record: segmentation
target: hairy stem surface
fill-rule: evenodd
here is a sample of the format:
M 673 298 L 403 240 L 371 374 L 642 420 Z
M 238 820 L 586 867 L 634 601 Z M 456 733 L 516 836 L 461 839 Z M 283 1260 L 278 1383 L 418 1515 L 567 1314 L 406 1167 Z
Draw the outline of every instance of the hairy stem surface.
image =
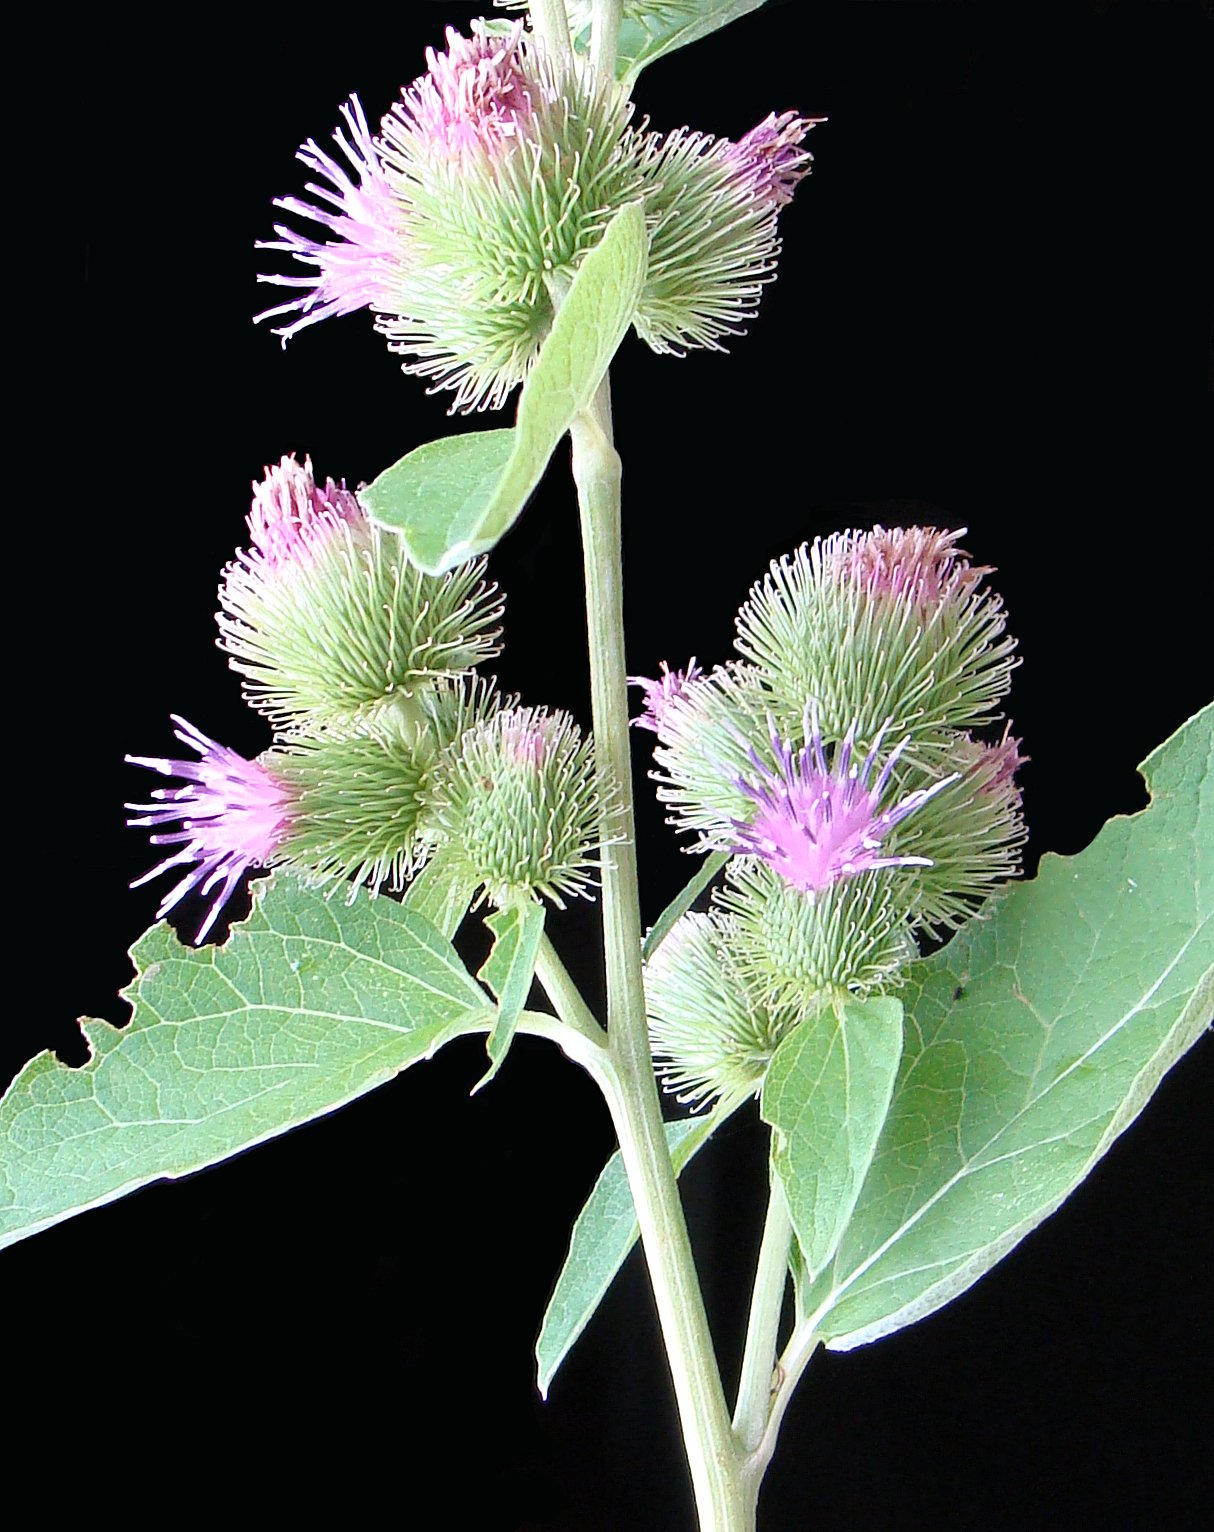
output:
M 612 440 L 609 386 L 605 379 L 590 409 L 575 420 L 571 433 L 583 539 L 596 762 L 604 810 L 603 910 L 608 1002 L 608 1040 L 613 1072 L 606 1092 L 633 1197 L 671 1370 L 702 1532 L 745 1532 L 753 1526 L 753 1500 L 740 1451 L 731 1429 L 687 1230 L 667 1147 L 649 1048 L 641 968 L 641 926 L 632 801 L 623 622 L 620 496 L 621 465 Z

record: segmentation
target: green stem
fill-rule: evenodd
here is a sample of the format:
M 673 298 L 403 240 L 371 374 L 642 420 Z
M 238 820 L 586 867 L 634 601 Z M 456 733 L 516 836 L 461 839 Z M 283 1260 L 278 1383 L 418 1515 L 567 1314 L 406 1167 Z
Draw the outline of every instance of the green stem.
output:
M 614 78 L 618 52 L 618 35 L 623 6 L 622 0 L 593 0 L 590 61 L 597 78 L 610 80 Z
M 573 58 L 567 13 L 564 0 L 531 0 L 530 13 L 533 31 L 551 57 L 567 67 L 572 65 Z
M 753 1452 L 762 1440 L 773 1400 L 775 1365 L 781 1313 L 787 1281 L 791 1224 L 786 1200 L 778 1179 L 772 1174 L 768 1205 L 753 1287 L 745 1349 L 733 1424 L 734 1431 L 746 1452 Z
M 749 1465 L 753 1474 L 760 1479 L 773 1455 L 784 1414 L 800 1379 L 820 1342 L 812 1322 L 803 1320 L 794 1331 L 779 1361 L 777 1375 L 779 1380 L 774 1392 L 763 1433 L 750 1455 Z
M 621 466 L 612 439 L 609 385 L 605 379 L 590 408 L 573 422 L 571 433 L 583 539 L 596 763 L 603 804 L 603 905 L 611 1078 L 607 1096 L 635 1206 L 672 1375 L 702 1532 L 747 1532 L 753 1525 L 753 1500 L 740 1451 L 732 1435 L 701 1292 L 665 1136 L 648 1040 L 641 965 L 641 924 L 632 802 L 623 621 L 620 494 Z
M 605 1050 L 607 1042 L 606 1034 L 586 1003 L 546 932 L 541 933 L 536 960 L 536 973 L 560 1020 L 588 1041 Z

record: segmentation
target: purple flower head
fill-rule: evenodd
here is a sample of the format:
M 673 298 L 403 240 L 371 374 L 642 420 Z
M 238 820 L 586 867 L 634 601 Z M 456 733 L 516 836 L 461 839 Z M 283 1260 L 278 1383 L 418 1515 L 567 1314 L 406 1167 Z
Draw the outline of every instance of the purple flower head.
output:
M 252 545 L 249 551 L 237 556 L 243 563 L 270 571 L 304 562 L 341 524 L 361 525 L 366 517 L 355 494 L 329 477 L 321 487 L 314 478 L 310 457 L 301 466 L 291 454 L 273 468 L 267 468 L 265 480 L 253 484 L 253 504 L 247 520 Z
M 661 675 L 656 679 L 639 676 L 631 676 L 627 678 L 629 684 L 641 687 L 643 691 L 643 712 L 631 721 L 632 725 L 662 735 L 664 717 L 671 703 L 686 696 L 691 684 L 702 676 L 703 672 L 692 656 L 686 669 L 672 671 L 664 660 L 660 665 Z
M 771 727 L 771 747 L 777 765 L 772 769 L 753 748 L 749 754 L 756 770 L 756 780 L 736 779 L 736 784 L 758 807 L 751 821 L 733 821 L 737 835 L 732 850 L 765 860 L 787 883 L 804 892 L 819 892 L 840 880 L 871 869 L 901 866 L 931 866 L 927 857 L 881 855 L 882 842 L 891 830 L 939 791 L 958 778 L 956 772 L 925 789 L 912 792 L 894 806 L 881 809 L 881 799 L 909 736 L 892 749 L 874 782 L 869 782 L 886 731 L 883 725 L 862 764 L 853 764 L 854 727 L 849 730 L 828 768 L 817 719 L 806 723 L 807 744 L 797 752 Z
M 826 118 L 804 118 L 791 110 L 780 114 L 772 113 L 726 150 L 726 154 L 743 175 L 752 178 L 757 192 L 771 200 L 778 209 L 792 202 L 796 187 L 809 172 L 813 156 L 801 146 L 809 130 Z
M 243 875 L 251 868 L 268 864 L 280 849 L 290 831 L 292 791 L 266 767 L 214 742 L 175 714 L 175 736 L 200 756 L 198 761 L 127 756 L 126 761 L 184 781 L 184 786 L 155 790 L 150 803 L 125 805 L 137 815 L 127 822 L 133 827 L 152 827 L 151 844 L 178 848 L 130 885 L 136 887 L 178 866 L 188 869 L 162 901 L 156 916 L 161 918 L 195 887 L 204 897 L 214 892 L 208 913 L 194 940 L 202 942 Z
M 466 38 L 450 27 L 446 30 L 447 52 L 426 49 L 427 72 L 402 91 L 402 100 L 391 109 L 412 133 L 420 138 L 429 154 L 460 160 L 469 154 L 494 155 L 516 140 L 533 115 L 533 82 L 523 68 L 522 46 L 523 24 L 518 22 L 507 37 L 489 36 L 474 22 L 472 37 Z
M 369 307 L 378 311 L 390 310 L 404 259 L 404 211 L 389 183 L 358 98 L 354 96 L 340 109 L 349 135 L 340 126 L 332 136 L 354 173 L 354 180 L 341 164 L 308 139 L 296 156 L 323 181 L 306 184 L 314 202 L 291 197 L 275 199 L 275 206 L 327 229 L 335 238 L 325 239 L 303 234 L 284 225 L 275 225 L 276 240 L 257 242 L 257 248 L 283 251 L 316 270 L 310 275 L 261 274 L 257 280 L 279 286 L 304 289 L 302 295 L 257 315 L 255 321 L 294 313 L 299 316 L 274 331 L 285 342 L 302 328 L 330 316 Z
M 966 529 L 951 531 L 927 527 L 885 529 L 878 524 L 869 532 L 844 535 L 828 540 L 829 558 L 837 574 L 873 595 L 910 603 L 923 615 L 928 615 L 943 604 L 965 598 L 992 568 L 971 566 L 967 553 L 956 545 Z

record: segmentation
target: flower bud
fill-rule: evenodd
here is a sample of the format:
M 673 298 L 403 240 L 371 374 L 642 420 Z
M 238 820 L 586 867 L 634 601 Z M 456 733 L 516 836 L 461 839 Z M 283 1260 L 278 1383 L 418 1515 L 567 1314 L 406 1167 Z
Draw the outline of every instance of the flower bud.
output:
M 731 922 L 717 910 L 709 914 L 690 913 L 680 918 L 645 966 L 645 991 L 655 1071 L 664 1088 L 683 1104 L 705 1105 L 715 1097 L 730 1105 L 758 1091 L 776 1046 L 801 1017 L 802 1010 L 770 1007 L 731 949 Z
M 870 532 L 848 532 L 821 540 L 773 563 L 767 576 L 753 587 L 738 616 L 737 649 L 760 670 L 780 709 L 799 710 L 814 702 L 825 736 L 838 739 L 854 723 L 857 739 L 870 742 L 885 723 L 897 735 L 913 731 L 914 747 L 989 723 L 1009 686 L 1014 640 L 1004 635 L 1005 618 L 1000 597 L 980 587 L 988 569 L 973 567 L 955 542 L 961 534 L 928 528 L 875 529 Z
M 964 923 L 1017 872 L 1026 833 L 1023 821 L 1021 792 L 1013 777 L 1025 759 L 1019 753 L 1019 742 L 1006 733 L 997 744 L 989 744 L 961 735 L 925 751 L 925 769 L 910 765 L 900 774 L 901 785 L 913 789 L 929 775 L 953 767 L 953 779 L 892 833 L 891 844 L 899 854 L 923 863 L 901 887 L 907 894 L 912 923 L 934 937 Z
M 838 994 L 863 995 L 895 986 L 902 966 L 916 955 L 892 876 L 880 871 L 864 871 L 828 885 L 821 892 L 798 890 L 763 859 L 744 857 L 731 861 L 717 904 L 730 918 L 736 960 L 752 990 L 768 1005 L 804 1015 Z
M 220 588 L 219 642 L 244 678 L 247 699 L 279 726 L 313 727 L 371 716 L 392 699 L 425 686 L 437 678 L 463 672 L 497 652 L 502 603 L 494 587 L 483 583 L 484 560 L 473 561 L 441 577 L 424 574 L 407 560 L 401 540 L 371 524 L 354 494 L 331 480 L 317 485 L 310 465 L 286 458 L 256 486 L 248 522 L 252 545 L 226 566 Z
M 499 907 L 536 892 L 562 908 L 564 898 L 585 895 L 596 870 L 600 800 L 595 786 L 592 747 L 567 714 L 536 708 L 510 708 L 469 729 L 436 765 L 427 801 L 436 831 L 484 889 L 489 900 Z

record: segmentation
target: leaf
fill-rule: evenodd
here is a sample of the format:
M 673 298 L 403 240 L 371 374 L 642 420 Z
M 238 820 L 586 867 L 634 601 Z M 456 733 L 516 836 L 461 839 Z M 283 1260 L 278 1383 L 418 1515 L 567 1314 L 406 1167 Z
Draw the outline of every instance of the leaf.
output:
M 670 932 L 681 916 L 686 913 L 730 859 L 729 852 L 716 852 L 709 856 L 684 888 L 664 910 L 644 940 L 642 951 L 643 959 L 647 962 Z
M 588 1323 L 639 1235 L 633 1200 L 619 1150 L 609 1158 L 574 1225 L 566 1258 L 546 1310 L 536 1349 L 539 1392 L 545 1399 L 558 1368 Z M 677 1177 L 728 1114 L 710 1114 L 665 1123 L 667 1142 Z
M 474 1089 L 478 1090 L 494 1077 L 508 1050 L 532 986 L 538 949 L 545 922 L 545 908 L 537 901 L 529 900 L 494 912 L 484 921 L 494 935 L 494 945 L 478 976 L 488 985 L 498 1000 L 498 1018 L 486 1042 L 491 1066 Z
M 333 1110 L 392 1078 L 457 1034 L 483 1028 L 489 1012 L 484 995 L 446 940 L 424 919 L 392 900 L 362 898 L 344 907 L 286 877 L 258 884 L 252 912 L 221 947 L 184 947 L 164 923 L 151 928 L 131 949 L 137 976 L 124 993 L 134 1011 L 122 1030 L 98 1020 L 82 1024 L 93 1054 L 82 1068 L 70 1068 L 45 1052 L 26 1065 L 0 1103 L 0 1247 L 162 1178 L 183 1176 Z
M 820 1272 L 833 1254 L 861 1192 L 889 1106 L 902 1050 L 902 1006 L 896 998 L 884 997 L 849 1001 L 825 1008 L 796 1027 L 777 1047 L 763 1084 L 760 1114 L 772 1126 L 771 1165 L 783 1186 L 792 1222 L 810 1277 Z
M 616 62 L 616 76 L 631 88 L 643 68 L 679 48 L 696 42 L 763 5 L 763 0 L 639 0 L 638 4 L 628 0 L 619 28 L 619 53 Z M 573 44 L 579 52 L 590 52 L 590 27 L 575 28 Z
M 455 858 L 447 858 L 440 849 L 408 885 L 401 901 L 405 906 L 428 921 L 449 940 L 454 937 L 467 911 L 477 887 L 476 879 L 468 873 Z
M 899 1080 L 872 1167 L 832 1267 L 808 1298 L 818 1332 L 834 1350 L 850 1349 L 887 1335 L 929 1314 L 966 1289 L 1059 1206 L 1142 1109 L 1160 1080 L 1214 1019 L 1214 707 L 1209 707 L 1152 754 L 1143 768 L 1153 799 L 1143 812 L 1110 821 L 1087 849 L 1073 857 L 1046 856 L 1037 879 L 1012 887 L 991 918 L 970 923 L 946 948 L 913 968 L 904 1000 L 908 1018 Z
M 373 520 L 403 536 L 409 557 L 425 571 L 435 573 L 459 563 L 482 550 L 477 541 L 505 471 L 517 449 L 518 439 L 515 429 L 496 429 L 450 436 L 422 445 L 404 456 L 360 491 L 360 499 Z
M 468 433 L 425 445 L 406 455 L 359 493 L 373 520 L 403 537 L 409 558 L 427 572 L 440 573 L 492 548 L 511 527 L 543 475 L 551 455 L 574 419 L 589 405 L 635 313 L 646 271 L 648 239 L 641 205 L 632 203 L 614 215 L 599 243 L 583 259 L 522 389 L 514 431 Z

